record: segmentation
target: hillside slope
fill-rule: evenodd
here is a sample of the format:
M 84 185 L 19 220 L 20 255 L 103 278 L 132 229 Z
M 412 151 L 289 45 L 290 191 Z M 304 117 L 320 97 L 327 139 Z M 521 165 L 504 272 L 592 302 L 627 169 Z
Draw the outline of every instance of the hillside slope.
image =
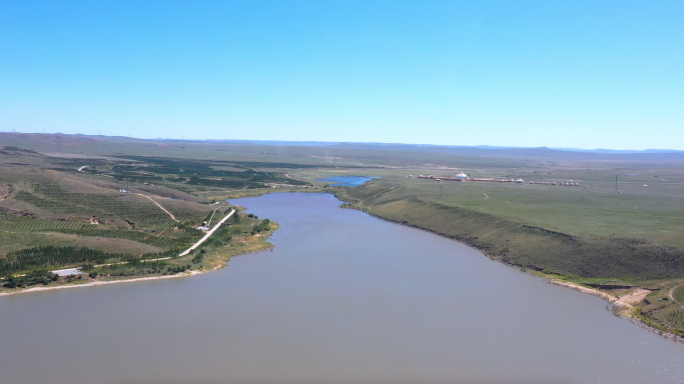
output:
M 684 248 L 661 245 L 647 239 L 635 238 L 603 237 L 580 236 L 558 232 L 519 222 L 495 215 L 460 207 L 449 206 L 427 201 L 417 196 L 405 197 L 398 193 L 387 193 L 402 186 L 392 185 L 391 180 L 371 181 L 357 188 L 340 189 L 337 193 L 339 198 L 373 215 L 387 220 L 428 230 L 457 240 L 479 249 L 491 257 L 513 265 L 547 271 L 563 275 L 586 277 L 612 277 L 642 279 L 676 278 L 684 276 Z

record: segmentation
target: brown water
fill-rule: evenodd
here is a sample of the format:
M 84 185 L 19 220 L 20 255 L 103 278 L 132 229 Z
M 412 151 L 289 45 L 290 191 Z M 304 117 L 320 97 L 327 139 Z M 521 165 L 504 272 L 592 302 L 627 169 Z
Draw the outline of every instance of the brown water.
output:
M 272 239 L 276 250 L 234 258 L 226 269 L 195 277 L 17 295 L 0 298 L 0 383 L 512 383 L 684 383 L 684 345 L 663 339 L 605 311 L 605 302 L 592 296 L 549 284 L 498 263 L 461 244 L 421 231 L 381 221 L 356 211 L 337 208 L 340 202 L 330 195 L 275 194 L 233 202 L 282 224 Z

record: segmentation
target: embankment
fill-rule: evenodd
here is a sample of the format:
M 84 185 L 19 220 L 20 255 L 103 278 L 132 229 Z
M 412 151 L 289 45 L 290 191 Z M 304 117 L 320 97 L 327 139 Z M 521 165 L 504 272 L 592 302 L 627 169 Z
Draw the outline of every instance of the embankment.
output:
M 512 265 L 546 271 L 562 275 L 597 278 L 613 277 L 639 279 L 657 279 L 676 278 L 684 276 L 684 249 L 656 244 L 648 240 L 629 238 L 601 238 L 571 235 L 513 221 L 494 215 L 463 208 L 428 202 L 416 197 L 408 197 L 395 200 L 383 200 L 384 190 L 372 186 L 355 188 L 339 189 L 334 191 L 341 200 L 351 203 L 354 208 L 362 209 L 372 215 L 386 220 L 427 230 L 456 240 L 478 249 L 493 258 Z

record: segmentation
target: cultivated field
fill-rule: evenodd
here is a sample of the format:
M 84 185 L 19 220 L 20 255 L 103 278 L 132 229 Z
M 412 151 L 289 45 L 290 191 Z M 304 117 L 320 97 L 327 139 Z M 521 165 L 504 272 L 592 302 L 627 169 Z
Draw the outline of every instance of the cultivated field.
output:
M 334 192 L 350 206 L 389 220 L 434 231 L 479 248 L 489 256 L 535 274 L 599 289 L 615 297 L 628 296 L 638 288 L 650 292 L 633 305 L 632 314 L 657 328 L 683 333 L 682 316 L 684 297 L 684 153 L 604 153 L 563 151 L 547 149 L 499 149 L 366 144 L 265 145 L 224 141 L 192 142 L 67 135 L 0 134 L 4 147 L 0 149 L 0 256 L 6 276 L 26 275 L 22 284 L 49 283 L 45 269 L 83 265 L 94 276 L 165 274 L 217 265 L 223 257 L 268 246 L 258 232 L 270 233 L 276 224 L 263 226 L 263 220 L 240 215 L 198 254 L 178 261 L 174 256 L 202 235 L 196 228 L 219 207 L 214 221 L 227 213 L 229 204 L 213 205 L 226 199 L 281 191 Z M 451 176 L 461 171 L 478 178 L 524 179 L 526 183 L 450 182 L 408 177 L 420 175 Z M 335 187 L 316 180 L 323 177 L 343 175 L 381 177 L 356 188 Z M 95 268 L 93 264 L 103 260 L 112 265 Z M 574 186 L 549 185 L 553 183 L 578 183 Z M 139 260 L 164 258 L 146 263 Z
M 43 152 L 15 146 L 5 146 L 0 152 L 0 279 L 0 286 L 11 289 L 37 284 L 60 284 L 127 276 L 172 274 L 194 269 L 204 269 L 204 256 L 215 253 L 223 255 L 223 261 L 243 247 L 242 240 L 253 237 L 260 232 L 269 233 L 272 229 L 266 220 L 248 217 L 238 213 L 191 256 L 177 257 L 181 252 L 200 239 L 205 234 L 196 228 L 206 221 L 213 226 L 232 209 L 228 203 L 215 203 L 198 194 L 216 185 L 243 188 L 270 187 L 267 183 L 276 181 L 306 184 L 298 180 L 292 180 L 281 174 L 255 171 L 238 164 L 238 172 L 214 168 L 215 162 L 161 158 L 129 158 L 107 157 L 92 154 Z M 49 270 L 77 267 L 85 274 L 57 279 Z M 263 241 L 254 243 L 256 248 L 269 246 Z M 232 245 L 239 239 L 240 245 Z

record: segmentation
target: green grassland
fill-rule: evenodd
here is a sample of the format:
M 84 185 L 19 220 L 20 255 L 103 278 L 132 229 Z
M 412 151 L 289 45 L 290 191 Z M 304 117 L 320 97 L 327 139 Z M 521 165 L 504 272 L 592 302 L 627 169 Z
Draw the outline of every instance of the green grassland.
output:
M 365 187 L 369 190 L 364 195 L 365 205 L 376 205 L 412 197 L 418 198 L 422 201 L 452 207 L 456 207 L 493 215 L 563 233 L 602 237 L 632 237 L 647 238 L 663 245 L 684 246 L 684 206 L 681 202 L 684 189 L 684 170 L 677 175 L 646 180 L 623 176 L 619 178 L 620 195 L 614 192 L 615 178 L 611 172 L 590 172 L 586 175 L 580 175 L 576 172 L 557 171 L 543 178 L 535 175 L 514 176 L 536 181 L 577 182 L 582 185 L 575 187 L 529 184 L 473 182 L 435 182 L 430 180 L 401 177 L 387 177 L 369 182 Z
M 266 249 L 272 246 L 265 241 L 277 227 L 277 223 L 251 215 L 245 215 L 238 211 L 201 246 L 186 256 L 178 257 L 179 253 L 204 235 L 200 231 L 180 225 L 172 230 L 176 233 L 175 242 L 167 242 L 167 249 L 148 246 L 145 238 L 152 239 L 156 236 L 143 233 L 144 238 L 130 236 L 141 231 L 132 230 L 107 233 L 108 237 L 91 237 L 71 235 L 60 233 L 22 233 L 33 237 L 34 243 L 17 247 L 0 257 L 0 276 L 3 276 L 0 293 L 38 284 L 46 285 L 79 284 L 95 281 L 105 281 L 139 277 L 151 277 L 176 274 L 194 270 L 211 270 L 223 265 L 234 255 Z M 48 272 L 54 268 L 77 267 L 86 274 L 77 276 L 59 277 Z M 224 206 L 214 214 L 213 220 L 220 220 L 233 208 Z M 135 241 L 122 239 L 127 236 L 133 237 Z M 45 238 L 52 237 L 51 242 Z
M 621 220 L 628 220 L 642 227 L 639 232 L 651 224 L 636 221 L 642 216 L 624 210 L 613 209 L 614 218 L 600 231 L 584 228 L 580 219 L 602 202 L 602 195 L 586 207 L 573 200 L 582 200 L 581 188 L 556 186 L 556 191 L 535 189 L 536 185 L 453 182 L 444 188 L 443 199 L 439 198 L 439 186 L 429 180 L 387 177 L 369 182 L 360 187 L 340 190 L 339 196 L 370 213 L 394 221 L 407 223 L 452 237 L 486 251 L 491 256 L 511 264 L 545 270 L 566 275 L 589 277 L 657 278 L 671 278 L 684 276 L 684 249 L 659 243 L 645 237 L 618 237 L 612 235 L 626 226 Z M 555 204 L 562 206 L 554 213 L 551 208 Z M 614 207 L 621 205 L 606 198 Z M 501 200 L 490 205 L 489 200 Z M 566 224 L 563 220 L 569 220 L 573 224 Z M 675 228 L 676 220 L 669 228 Z
M 681 306 L 667 297 L 666 292 L 684 276 L 684 249 L 682 243 L 684 208 L 677 193 L 683 175 L 672 170 L 648 187 L 643 187 L 643 181 L 625 177 L 618 185 L 622 193 L 614 193 L 614 175 L 610 191 L 610 172 L 586 172 L 557 170 L 544 176 L 544 180 L 579 181 L 583 186 L 575 187 L 529 184 L 471 182 L 435 182 L 431 180 L 392 176 L 376 179 L 355 188 L 332 188 L 338 196 L 353 207 L 388 220 L 429 230 L 458 240 L 482 250 L 490 257 L 527 270 L 543 271 L 547 277 L 567 280 L 593 287 L 599 286 L 608 293 L 614 293 L 611 286 L 639 286 L 654 290 L 641 305 L 643 321 L 653 326 L 681 335 L 684 329 L 675 319 L 674 311 L 682 310 Z M 527 174 L 528 179 L 542 181 L 538 174 Z
M 127 260 L 127 264 L 107 266 L 108 276 L 167 273 L 219 263 L 222 258 L 267 246 L 264 237 L 249 229 L 258 227 L 260 220 L 245 218 L 250 224 L 233 224 L 232 239 L 241 236 L 240 243 L 207 244 L 202 262 L 165 261 L 158 264 L 137 263 L 131 255 L 170 254 L 195 241 L 200 236 L 191 227 L 208 218 L 215 201 L 275 192 L 332 192 L 355 208 L 384 219 L 433 231 L 481 249 L 493 258 L 554 279 L 563 279 L 617 294 L 638 286 L 652 291 L 638 307 L 642 321 L 673 332 L 682 332 L 681 318 L 684 271 L 684 157 L 681 153 L 604 154 L 537 149 L 497 149 L 361 144 L 309 145 L 271 145 L 213 141 L 204 142 L 145 140 L 100 136 L 0 134 L 0 234 L 0 256 L 37 246 L 82 247 L 120 255 L 107 260 Z M 448 176 L 461 172 L 477 177 L 525 179 L 526 184 L 471 182 L 440 182 L 407 176 L 425 174 Z M 316 179 L 343 175 L 381 177 L 356 188 L 333 187 Z M 575 186 L 529 184 L 530 181 L 579 183 Z M 160 203 L 176 220 L 149 200 Z
M 161 275 L 203 268 L 203 255 L 209 250 L 225 259 L 236 252 L 267 247 L 265 241 L 251 241 L 272 230 L 267 220 L 261 220 L 236 214 L 228 226 L 218 231 L 196 252 L 200 254 L 177 258 L 179 253 L 197 241 L 204 233 L 193 228 L 205 221 L 217 222 L 230 210 L 226 203 L 218 205 L 200 194 L 212 191 L 267 189 L 286 183 L 288 187 L 310 184 L 289 177 L 280 172 L 252 170 L 247 162 L 233 162 L 168 158 L 147 156 L 107 157 L 96 154 L 40 152 L 19 147 L 5 146 L 0 152 L 0 279 L 2 289 L 14 289 L 36 284 L 56 284 L 71 283 L 74 278 L 53 280 L 48 270 L 77 267 L 89 273 L 76 278 L 81 282 L 94 279 L 106 279 L 145 275 Z M 232 238 L 240 238 L 240 244 L 232 244 Z

